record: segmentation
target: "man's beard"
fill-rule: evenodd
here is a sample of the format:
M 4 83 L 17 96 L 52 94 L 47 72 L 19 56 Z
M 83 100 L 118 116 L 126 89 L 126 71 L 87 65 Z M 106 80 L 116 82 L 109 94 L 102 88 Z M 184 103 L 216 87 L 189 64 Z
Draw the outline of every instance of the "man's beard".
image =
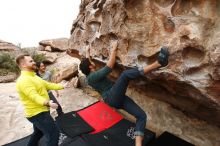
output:
M 37 69 L 36 65 L 33 65 L 32 68 L 34 71 Z
M 36 65 L 31 65 L 33 66 L 28 66 L 27 69 L 34 71 L 38 70 L 37 69 Z

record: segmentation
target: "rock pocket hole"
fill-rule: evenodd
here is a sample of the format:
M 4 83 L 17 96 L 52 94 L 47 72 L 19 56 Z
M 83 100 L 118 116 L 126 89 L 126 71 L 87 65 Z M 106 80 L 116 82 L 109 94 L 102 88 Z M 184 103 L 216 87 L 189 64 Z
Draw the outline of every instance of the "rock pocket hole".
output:
M 191 39 L 188 37 L 190 36 L 184 35 L 182 37 L 181 35 L 180 41 L 183 42 Z
M 164 23 L 163 23 L 165 31 L 170 32 L 174 32 L 175 27 L 175 23 L 170 19 L 169 18 L 165 19 Z
M 155 54 L 149 57 L 147 57 L 143 55 L 138 55 L 137 60 L 138 58 L 138 64 L 141 65 L 147 64 L 147 65 L 151 64 L 157 60 L 158 53 Z
M 164 7 L 164 8 L 169 6 L 169 5 L 173 4 L 175 0 L 155 0 L 153 1 L 159 5 L 159 6 Z
M 201 49 L 189 46 L 185 48 L 184 47 L 182 54 L 183 59 L 184 63 L 187 67 L 195 67 L 199 66 L 202 62 L 204 58 L 205 54 Z
M 97 32 L 98 31 L 99 33 L 99 29 L 101 25 L 101 23 L 99 22 L 92 21 L 94 22 L 90 22 L 89 25 L 92 31 L 93 32 Z
M 118 40 L 118 39 L 117 35 L 113 33 L 109 33 L 108 35 L 111 41 L 112 40 Z

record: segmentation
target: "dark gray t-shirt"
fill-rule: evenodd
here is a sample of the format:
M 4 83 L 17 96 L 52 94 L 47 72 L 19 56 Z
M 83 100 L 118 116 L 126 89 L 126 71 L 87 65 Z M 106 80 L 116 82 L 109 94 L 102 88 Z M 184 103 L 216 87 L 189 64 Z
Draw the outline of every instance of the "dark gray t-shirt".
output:
M 103 98 L 106 98 L 107 96 L 107 91 L 109 91 L 113 85 L 115 83 L 113 82 L 109 79 L 107 77 L 108 74 L 111 73 L 112 69 L 107 66 L 104 67 L 96 71 L 89 74 L 86 79 L 88 83 L 88 85 L 90 85 L 92 87 L 101 94 Z

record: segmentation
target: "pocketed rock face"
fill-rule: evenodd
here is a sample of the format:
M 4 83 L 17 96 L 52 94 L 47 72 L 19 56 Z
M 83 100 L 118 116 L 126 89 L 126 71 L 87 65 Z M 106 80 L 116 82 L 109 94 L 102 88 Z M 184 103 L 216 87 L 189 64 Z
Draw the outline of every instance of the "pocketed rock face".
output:
M 165 68 L 158 70 L 146 75 L 146 77 L 139 81 L 134 83 L 135 86 L 140 88 L 148 94 L 156 98 L 169 103 L 180 109 L 186 113 L 190 114 L 214 124 L 220 126 L 220 47 L 220 1 L 218 0 L 161 0 L 81 0 L 80 12 L 72 27 L 71 33 L 71 37 L 69 41 L 69 46 L 71 50 L 78 50 L 80 54 L 85 55 L 85 45 L 91 45 L 91 55 L 96 58 L 105 62 L 109 55 L 111 43 L 112 40 L 118 39 L 119 43 L 117 57 L 117 61 L 124 66 L 135 67 L 139 67 L 147 65 L 151 63 L 155 60 L 159 50 L 163 46 L 168 46 L 170 53 L 169 65 Z

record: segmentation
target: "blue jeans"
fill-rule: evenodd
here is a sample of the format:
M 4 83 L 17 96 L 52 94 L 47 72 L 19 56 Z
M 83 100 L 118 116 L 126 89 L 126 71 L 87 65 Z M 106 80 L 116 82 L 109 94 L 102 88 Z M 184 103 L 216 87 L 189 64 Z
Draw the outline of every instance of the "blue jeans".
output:
M 58 128 L 56 126 L 54 121 L 49 112 L 42 112 L 37 115 L 30 118 L 26 118 L 33 124 L 34 131 L 28 143 L 28 146 L 38 146 L 38 143 L 40 139 L 44 136 L 46 137 L 47 146 L 58 146 L 59 134 Z
M 108 96 L 104 99 L 107 104 L 118 109 L 123 109 L 129 113 L 130 114 L 136 117 L 137 121 L 136 119 L 135 135 L 138 136 L 144 136 L 144 130 L 146 125 L 147 117 L 146 113 L 129 97 L 125 95 L 128 85 L 130 80 L 135 79 L 143 75 L 143 70 L 139 70 L 136 68 L 133 69 L 125 70 L 119 77 L 116 82 L 113 86 L 108 92 Z

